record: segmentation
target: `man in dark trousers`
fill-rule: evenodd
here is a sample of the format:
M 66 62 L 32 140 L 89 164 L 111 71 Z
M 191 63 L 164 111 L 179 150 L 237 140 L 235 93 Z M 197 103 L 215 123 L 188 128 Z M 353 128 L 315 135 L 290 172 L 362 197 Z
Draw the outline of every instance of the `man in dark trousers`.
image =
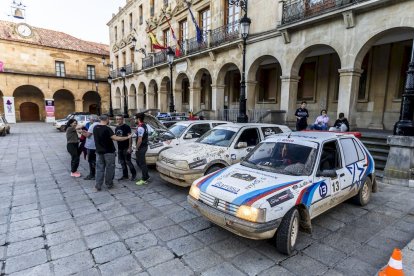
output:
M 95 187 L 96 191 L 100 191 L 105 179 L 105 183 L 108 188 L 109 189 L 113 187 L 113 180 L 115 172 L 115 147 L 113 141 L 125 141 L 131 138 L 131 135 L 124 137 L 119 137 L 115 135 L 112 129 L 108 126 L 109 120 L 108 115 L 102 115 L 98 118 L 100 119 L 100 123 L 93 128 L 93 133 L 95 142 L 96 150 L 96 158 L 97 156 L 96 165 L 96 183 Z
M 297 119 L 296 124 L 296 130 L 299 131 L 304 130 L 306 129 L 308 125 L 307 122 L 307 118 L 309 117 L 309 113 L 307 109 L 306 110 L 306 105 L 307 105 L 306 101 L 304 101 L 300 104 L 302 105 L 296 110 L 295 115 Z
M 118 159 L 122 167 L 123 175 L 117 180 L 119 181 L 128 179 L 128 166 L 131 172 L 131 181 L 135 180 L 136 176 L 136 171 L 132 162 L 131 163 L 132 142 L 132 138 L 126 141 L 118 142 Z M 126 137 L 132 134 L 131 127 L 124 123 L 124 119 L 122 115 L 117 115 L 116 120 L 117 126 L 115 130 L 115 134 L 120 137 Z
M 142 174 L 142 178 L 138 181 L 135 183 L 138 185 L 142 185 L 147 184 L 147 183 L 150 178 L 147 167 L 145 157 L 148 147 L 148 129 L 144 121 L 145 116 L 144 113 L 138 113 L 135 117 L 137 121 L 137 127 L 136 154 L 136 161 L 138 166 L 141 170 Z

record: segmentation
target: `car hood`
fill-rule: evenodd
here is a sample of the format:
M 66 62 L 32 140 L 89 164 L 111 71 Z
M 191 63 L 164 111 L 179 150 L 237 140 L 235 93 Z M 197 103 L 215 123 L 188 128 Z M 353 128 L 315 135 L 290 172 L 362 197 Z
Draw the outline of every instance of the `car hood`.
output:
M 270 197 L 279 191 L 282 192 L 291 188 L 297 188 L 294 190 L 299 190 L 298 185 L 309 177 L 303 176 L 298 176 L 284 175 L 252 169 L 244 166 L 237 164 L 206 176 L 198 180 L 193 184 L 198 186 L 202 192 L 230 203 L 237 205 L 247 205 L 256 207 L 260 207 L 261 203 L 258 201 L 263 198 Z M 293 199 L 293 194 L 289 192 L 289 194 Z
M 149 125 L 156 130 L 168 131 L 168 129 L 155 117 L 151 115 L 147 114 L 145 114 L 144 122 Z
M 224 155 L 225 155 L 227 148 L 223 147 L 203 144 L 195 142 L 190 143 L 181 144 L 162 153 L 166 158 L 174 160 L 184 160 L 190 163 L 203 159 L 207 159 L 207 161 L 215 159 L 225 159 Z

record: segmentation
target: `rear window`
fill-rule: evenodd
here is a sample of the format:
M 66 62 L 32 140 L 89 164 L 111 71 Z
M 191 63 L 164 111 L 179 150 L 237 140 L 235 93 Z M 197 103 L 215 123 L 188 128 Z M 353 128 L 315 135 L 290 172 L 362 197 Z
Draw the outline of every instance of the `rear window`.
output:
M 358 154 L 358 153 L 352 138 L 347 138 L 345 139 L 341 139 L 340 141 L 343 151 L 344 158 L 345 160 L 345 165 L 349 165 L 354 163 L 360 160 Z
M 268 136 L 280 133 L 282 133 L 282 130 L 278 127 L 262 127 L 261 129 L 263 133 L 264 137 L 268 137 Z

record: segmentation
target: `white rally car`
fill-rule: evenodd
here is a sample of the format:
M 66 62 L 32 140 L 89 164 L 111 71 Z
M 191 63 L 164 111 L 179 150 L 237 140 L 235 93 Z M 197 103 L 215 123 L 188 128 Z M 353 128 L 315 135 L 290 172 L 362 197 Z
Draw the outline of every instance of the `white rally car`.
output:
M 240 162 L 241 158 L 246 156 L 260 141 L 264 140 L 267 136 L 283 132 L 288 132 L 292 131 L 286 126 L 271 124 L 231 124 L 220 125 L 208 132 L 196 142 L 184 144 L 175 147 L 161 152 L 157 162 L 157 169 L 160 173 L 160 177 L 168 182 L 181 186 L 190 186 L 194 180 L 198 178 L 227 166 Z
M 158 139 L 152 139 L 155 141 L 149 145 L 146 155 L 146 163 L 152 165 L 156 164 L 158 157 L 160 152 L 173 147 L 195 141 L 203 135 L 208 131 L 216 126 L 229 123 L 224 121 L 204 120 L 199 120 L 195 121 L 186 121 L 178 122 L 169 128 L 169 130 L 164 132 Z
M 238 235 L 253 239 L 264 239 L 275 238 L 275 244 L 279 251 L 286 254 L 291 254 L 296 244 L 299 226 L 305 231 L 311 232 L 311 220 L 317 216 L 352 197 L 359 205 L 365 205 L 369 202 L 372 192 L 376 192 L 377 188 L 373 158 L 363 144 L 354 135 L 325 132 L 294 132 L 290 134 L 281 134 L 272 136 L 261 143 L 240 163 L 213 173 L 195 181 L 191 187 L 188 198 L 189 203 L 208 219 L 214 223 Z

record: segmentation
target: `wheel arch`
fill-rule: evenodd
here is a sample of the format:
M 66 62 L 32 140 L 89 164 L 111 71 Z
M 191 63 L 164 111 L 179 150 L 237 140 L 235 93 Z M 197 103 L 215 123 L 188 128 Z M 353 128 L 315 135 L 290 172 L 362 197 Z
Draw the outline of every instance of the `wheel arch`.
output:
M 309 212 L 308 208 L 303 204 L 299 204 L 294 207 L 298 209 L 300 218 L 300 228 L 305 232 L 311 234 L 312 232 L 311 218 Z

